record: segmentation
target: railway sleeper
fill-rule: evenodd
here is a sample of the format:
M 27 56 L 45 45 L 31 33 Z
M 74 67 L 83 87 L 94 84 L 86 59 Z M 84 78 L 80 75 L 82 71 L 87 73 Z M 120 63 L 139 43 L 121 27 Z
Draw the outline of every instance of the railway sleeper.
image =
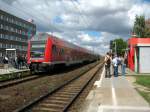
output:
M 61 92 L 65 93 L 63 92 L 68 93 L 76 93 L 80 91 L 82 89 L 75 89 L 69 90 L 71 89 L 67 90 L 64 90 Z
M 62 90 L 80 90 L 81 89 L 81 85 L 80 87 L 68 87 Z
M 64 94 L 55 94 L 54 98 L 55 97 L 59 97 L 68 98 L 72 98 L 72 95 Z
M 74 85 L 68 85 L 67 88 L 69 87 L 70 88 L 80 88 L 80 86 L 77 86 L 80 84 L 76 85 L 78 84 Z M 81 83 L 81 82 L 80 81 L 80 83 Z
M 62 91 L 62 92 L 57 93 L 60 94 L 71 95 L 72 96 L 77 94 L 78 92 L 79 91 L 71 92 L 73 91 L 69 92 Z
M 44 103 L 53 104 L 67 104 L 69 99 L 65 100 L 55 100 L 49 99 L 51 100 L 44 101 Z
M 71 98 L 66 97 L 52 97 L 51 100 L 58 100 L 65 101 Z M 49 99 L 48 98 L 48 100 L 49 100 Z
M 64 109 L 64 105 L 66 104 L 61 105 L 59 104 L 40 104 L 39 106 L 32 109 L 33 110 L 41 110 L 45 109 L 50 110 L 51 109 L 56 110 L 60 112 Z
M 43 107 L 50 108 L 63 109 L 64 107 L 64 103 L 63 105 L 57 104 L 55 104 L 51 103 L 53 104 L 47 103 L 42 103 L 37 106 L 39 107 Z
M 61 108 L 59 111 L 59 109 L 51 108 L 39 107 L 41 108 L 37 107 L 39 108 L 34 108 L 33 107 L 32 112 L 61 112 Z

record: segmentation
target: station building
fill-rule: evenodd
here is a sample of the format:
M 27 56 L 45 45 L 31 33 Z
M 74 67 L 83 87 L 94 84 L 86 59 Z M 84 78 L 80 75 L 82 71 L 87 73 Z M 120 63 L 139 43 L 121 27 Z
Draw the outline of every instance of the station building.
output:
M 139 38 L 133 37 L 129 39 L 128 42 L 128 46 L 129 44 L 128 49 L 129 47 L 128 54 L 128 67 L 132 70 L 138 73 L 150 73 L 150 38 Z
M 13 15 L 2 10 L 0 10 L 0 57 L 1 57 L 7 54 L 9 57 L 13 57 L 14 56 L 14 52 L 18 54 L 26 54 L 27 49 L 28 39 L 30 39 L 36 32 L 36 25 L 28 21 L 26 21 L 20 18 Z M 9 51 L 6 51 L 7 50 Z

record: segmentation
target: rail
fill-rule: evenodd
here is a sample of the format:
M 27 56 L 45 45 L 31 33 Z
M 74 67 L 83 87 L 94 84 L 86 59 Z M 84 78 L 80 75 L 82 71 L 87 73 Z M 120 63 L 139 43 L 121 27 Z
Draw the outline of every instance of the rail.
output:
M 60 90 L 61 92 L 61 89 L 66 87 L 70 85 L 69 84 L 73 83 L 73 81 L 80 79 L 80 77 L 89 72 L 91 69 L 89 70 L 88 70 L 78 76 L 71 80 L 65 83 L 57 88 L 50 92 L 45 94 L 46 95 L 43 95 L 36 99 L 23 106 L 16 110 L 14 111 L 17 112 L 21 112 L 26 111 L 33 108 L 33 107 L 45 99 L 45 98 L 50 97 L 54 94 L 56 95 Z M 65 106 L 62 107 L 64 107 L 61 111 L 65 112 L 72 104 L 84 89 L 94 77 L 102 66 L 103 66 L 103 63 L 101 63 L 101 65 L 98 66 L 98 65 L 98 64 L 93 67 L 93 69 L 92 67 L 93 70 L 95 66 L 97 66 L 99 67 L 98 68 L 90 78 L 88 76 L 86 77 L 90 79 L 86 80 L 87 82 L 83 85 L 85 86 L 81 85 L 77 86 L 79 87 L 75 87 L 75 90 L 73 90 L 71 90 L 78 94 L 76 94 L 70 99 L 72 100 L 69 100 L 69 104 L 67 101 L 67 105 L 65 102 Z M 69 94 L 73 94 L 75 93 L 70 93 L 72 92 L 68 93 Z M 75 92 L 76 89 L 77 91 L 76 92 Z M 81 87 L 83 88 L 80 88 Z

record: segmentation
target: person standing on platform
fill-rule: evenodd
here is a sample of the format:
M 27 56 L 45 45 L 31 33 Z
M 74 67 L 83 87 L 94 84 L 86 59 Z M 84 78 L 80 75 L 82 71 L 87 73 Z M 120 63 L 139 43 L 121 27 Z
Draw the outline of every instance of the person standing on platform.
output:
M 126 57 L 125 56 L 123 57 L 122 55 L 121 60 L 121 66 L 122 70 L 121 68 L 122 72 L 122 75 L 125 76 L 125 72 L 126 64 Z
M 118 58 L 116 54 L 112 61 L 114 69 L 114 77 L 118 77 Z
M 7 69 L 8 68 L 8 64 L 9 60 L 8 61 L 8 56 L 6 56 L 3 58 L 4 68 Z
M 106 77 L 110 78 L 111 77 L 110 72 L 111 60 L 110 53 L 109 55 L 108 51 L 105 57 L 105 78 L 108 78 Z

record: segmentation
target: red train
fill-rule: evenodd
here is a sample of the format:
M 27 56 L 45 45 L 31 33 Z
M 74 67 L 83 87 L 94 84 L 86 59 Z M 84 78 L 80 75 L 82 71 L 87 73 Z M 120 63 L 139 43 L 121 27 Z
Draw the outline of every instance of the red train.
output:
M 46 33 L 41 33 L 39 34 L 34 36 L 30 42 L 29 40 L 28 46 L 28 50 L 27 54 L 28 58 L 28 64 L 30 65 L 30 69 L 36 71 L 34 70 L 38 71 L 42 69 L 43 70 L 50 71 L 54 66 L 59 65 L 64 65 L 68 66 L 72 64 L 87 62 L 89 62 L 93 61 L 98 60 L 99 56 L 88 50 L 80 47 L 53 36 Z

